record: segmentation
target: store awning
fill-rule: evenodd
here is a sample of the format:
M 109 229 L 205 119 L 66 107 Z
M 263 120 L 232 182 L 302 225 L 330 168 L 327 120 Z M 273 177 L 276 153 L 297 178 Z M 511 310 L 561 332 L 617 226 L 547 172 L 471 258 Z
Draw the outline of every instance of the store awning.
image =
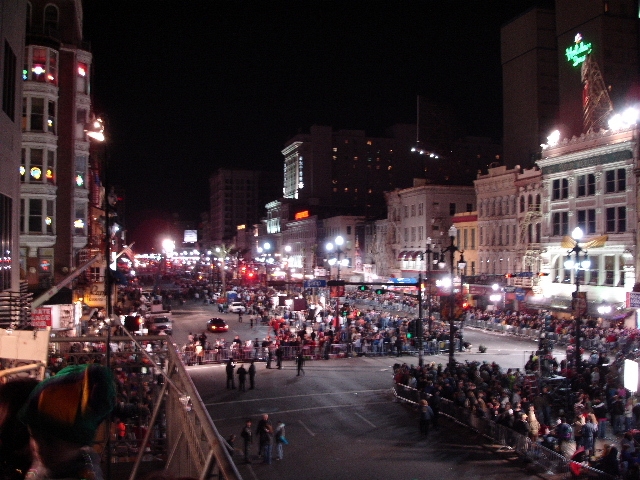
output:
M 406 251 L 400 251 L 398 255 L 398 260 L 403 260 L 407 256 L 408 252 Z

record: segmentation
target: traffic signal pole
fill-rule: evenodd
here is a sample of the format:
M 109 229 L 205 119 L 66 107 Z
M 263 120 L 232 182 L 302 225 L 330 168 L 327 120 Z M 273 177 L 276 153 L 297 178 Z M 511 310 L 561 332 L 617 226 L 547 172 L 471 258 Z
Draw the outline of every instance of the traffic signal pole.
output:
M 420 273 L 418 277 L 418 317 L 416 325 L 416 342 L 418 350 L 418 362 L 420 367 L 423 367 L 424 363 L 423 354 L 423 316 L 422 293 L 422 274 Z

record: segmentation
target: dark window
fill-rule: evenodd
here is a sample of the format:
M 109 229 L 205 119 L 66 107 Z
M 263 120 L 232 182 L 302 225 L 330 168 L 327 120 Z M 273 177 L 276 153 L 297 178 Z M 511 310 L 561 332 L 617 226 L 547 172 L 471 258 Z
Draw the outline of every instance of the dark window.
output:
M 466 211 L 469 212 L 471 212 L 473 209 L 473 204 L 471 203 L 467 203 L 466 207 Z
M 53 35 L 57 31 L 58 27 L 58 8 L 52 5 L 48 5 L 45 9 L 44 14 L 44 28 L 46 34 Z
M 42 132 L 44 129 L 44 98 L 31 98 L 31 116 L 30 131 L 35 132 Z
M 42 200 L 31 199 L 29 202 L 29 233 L 42 233 Z
M 4 195 L 0 194 L 0 251 L 2 252 L 0 256 L 0 291 L 11 290 L 11 278 L 12 260 L 11 256 L 13 247 L 12 240 L 12 199 Z
M 449 210 L 450 210 L 450 214 L 451 216 L 455 215 L 456 211 L 456 204 L 454 203 L 450 203 Z
M 594 208 L 589 210 L 578 210 L 577 213 L 578 220 L 577 221 L 577 225 L 582 229 L 584 233 L 589 234 L 596 233 L 596 213 Z
M 607 170 L 605 173 L 605 192 L 608 193 L 622 192 L 626 190 L 626 173 L 625 169 L 621 168 L 622 169 Z
M 569 234 L 568 233 L 568 212 L 554 212 L 552 218 L 553 236 L 565 235 Z
M 568 198 L 568 179 L 565 178 L 553 180 L 552 187 L 552 200 L 564 199 Z
M 606 231 L 613 233 L 620 233 L 626 231 L 626 207 L 610 207 L 606 209 Z
M 16 57 L 8 42 L 5 39 L 4 50 L 4 58 L 5 60 L 3 74 L 3 86 L 2 109 L 13 122 L 15 119 L 15 105 L 16 83 Z

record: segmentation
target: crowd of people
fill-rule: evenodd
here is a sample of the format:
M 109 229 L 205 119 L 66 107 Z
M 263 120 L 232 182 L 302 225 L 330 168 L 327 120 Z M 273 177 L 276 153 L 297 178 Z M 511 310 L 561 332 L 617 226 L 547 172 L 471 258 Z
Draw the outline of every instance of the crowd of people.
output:
M 627 479 L 640 479 L 640 449 L 635 437 L 640 426 L 640 404 L 636 396 L 621 386 L 618 370 L 614 367 L 600 363 L 579 373 L 575 369 L 568 375 L 570 390 L 576 394 L 560 398 L 554 390 L 555 385 L 528 381 L 531 377 L 517 369 L 510 369 L 505 372 L 495 363 L 468 362 L 454 367 L 430 364 L 421 367 L 404 363 L 394 365 L 394 382 L 417 390 L 420 397 L 420 431 L 427 435 L 429 423 L 436 429 L 443 398 L 451 401 L 455 406 L 467 409 L 470 416 L 491 420 L 567 457 L 587 462 L 595 468 L 615 476 L 624 474 Z M 603 452 L 596 451 L 596 442 L 602 442 Z

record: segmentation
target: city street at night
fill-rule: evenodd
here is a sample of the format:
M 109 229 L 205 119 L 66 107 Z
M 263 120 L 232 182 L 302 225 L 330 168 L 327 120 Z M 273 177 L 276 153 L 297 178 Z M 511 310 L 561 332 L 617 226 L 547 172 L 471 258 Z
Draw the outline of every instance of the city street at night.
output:
M 240 391 L 226 389 L 224 364 L 208 364 L 187 368 L 216 427 L 224 438 L 236 434 L 236 459 L 244 479 L 392 478 L 397 479 L 425 479 L 438 478 L 485 479 L 502 478 L 519 479 L 536 478 L 522 463 L 495 452 L 496 448 L 486 444 L 487 440 L 465 427 L 443 418 L 440 431 L 433 431 L 426 440 L 418 434 L 417 413 L 412 407 L 394 401 L 392 390 L 392 367 L 397 362 L 417 363 L 417 356 L 390 356 L 308 361 L 304 367 L 305 376 L 297 376 L 294 361 L 285 361 L 282 370 L 265 368 L 265 362 L 259 362 L 255 390 Z M 246 465 L 242 462 L 240 431 L 246 419 L 252 418 L 254 428 L 263 413 L 268 413 L 272 422 L 284 421 L 289 443 L 285 448 L 285 459 L 269 465 L 260 464 L 257 455 L 257 440 L 252 449 L 252 465 Z M 467 329 L 464 336 L 475 346 L 470 353 L 455 353 L 458 361 L 495 361 L 507 368 L 523 368 L 527 353 L 535 348 L 532 342 Z M 237 334 L 244 340 L 256 337 L 263 339 L 267 333 L 265 326 L 249 329 L 247 314 L 239 324 L 237 314 L 218 314 L 216 307 L 190 302 L 174 310 L 174 340 L 179 344 L 184 343 L 189 332 L 197 332 L 210 316 L 222 316 L 230 325 L 230 331 L 223 336 L 230 341 Z M 425 362 L 447 363 L 448 355 L 425 356 Z M 476 347 L 481 342 L 489 347 L 486 354 L 479 354 Z

